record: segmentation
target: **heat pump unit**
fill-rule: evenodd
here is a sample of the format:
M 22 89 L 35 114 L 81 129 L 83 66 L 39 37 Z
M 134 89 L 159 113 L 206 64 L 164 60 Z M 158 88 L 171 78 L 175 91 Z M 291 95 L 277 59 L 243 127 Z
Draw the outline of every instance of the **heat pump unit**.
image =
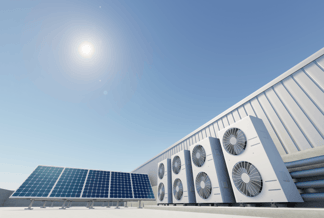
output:
M 172 188 L 173 204 L 187 204 L 196 203 L 195 196 L 193 179 L 192 174 L 192 170 L 190 156 L 190 151 L 186 150 L 182 150 L 184 151 L 179 152 L 171 157 L 172 179 Z
M 218 139 L 210 137 L 208 137 L 190 147 L 193 176 L 195 189 L 196 203 L 235 203 L 235 200 L 230 181 L 222 151 L 220 143 Z
M 157 176 L 158 192 L 157 201 L 157 205 L 164 204 L 171 204 L 172 202 L 172 188 L 171 169 L 171 159 L 166 159 L 158 163 Z
M 237 122 L 218 132 L 219 139 L 220 139 L 226 163 L 234 193 L 236 202 L 241 203 L 251 203 L 266 202 L 270 203 L 281 202 L 303 202 L 303 201 L 291 177 L 262 120 L 255 117 L 249 116 Z

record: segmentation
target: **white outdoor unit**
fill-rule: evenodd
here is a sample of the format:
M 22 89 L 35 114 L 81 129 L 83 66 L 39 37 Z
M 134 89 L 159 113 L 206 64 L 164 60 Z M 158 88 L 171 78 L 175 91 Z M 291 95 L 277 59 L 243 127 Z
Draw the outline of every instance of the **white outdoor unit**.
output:
M 191 146 L 191 156 L 193 176 L 195 188 L 196 203 L 235 203 L 235 200 L 230 181 L 222 151 L 220 143 L 218 139 L 210 137 L 207 137 L 201 141 Z
M 158 192 L 157 201 L 157 205 L 162 204 L 168 204 L 172 203 L 172 188 L 171 169 L 171 159 L 166 159 L 158 163 L 157 176 Z
M 249 116 L 237 122 L 218 132 L 219 139 L 220 139 L 226 163 L 234 193 L 236 202 L 240 203 L 283 202 L 304 202 L 298 191 L 293 181 L 262 120 L 255 117 Z
M 184 150 L 182 151 L 181 151 L 176 154 L 172 155 L 171 159 L 172 163 L 171 162 L 172 178 L 172 190 L 173 204 L 183 204 L 196 203 L 194 187 L 193 179 L 192 174 L 192 170 L 190 156 L 190 151 L 188 150 Z

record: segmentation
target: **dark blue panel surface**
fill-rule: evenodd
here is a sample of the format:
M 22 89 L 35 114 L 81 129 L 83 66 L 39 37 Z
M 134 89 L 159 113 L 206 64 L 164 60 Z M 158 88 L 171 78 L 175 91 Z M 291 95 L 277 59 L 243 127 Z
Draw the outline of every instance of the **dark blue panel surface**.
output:
M 130 173 L 112 172 L 111 175 L 111 183 L 110 194 L 110 198 L 133 198 L 132 194 L 132 190 L 130 177 Z
M 108 171 L 104 171 L 90 170 L 89 174 L 88 175 L 87 180 L 82 196 L 84 198 L 108 198 L 109 190 L 109 186 L 110 172 Z
M 56 197 L 60 198 L 65 197 L 80 197 L 82 190 L 86 177 L 88 170 L 82 169 L 65 168 L 65 169 L 55 187 L 50 196 L 51 197 Z
M 62 167 L 56 167 L 38 166 L 35 170 L 26 180 L 17 190 L 12 196 L 17 197 L 47 197 L 61 173 L 63 169 Z
M 148 175 L 144 174 L 131 174 L 132 178 L 133 189 L 134 193 L 134 198 L 149 199 L 153 199 L 155 198 L 153 192 L 149 179 Z

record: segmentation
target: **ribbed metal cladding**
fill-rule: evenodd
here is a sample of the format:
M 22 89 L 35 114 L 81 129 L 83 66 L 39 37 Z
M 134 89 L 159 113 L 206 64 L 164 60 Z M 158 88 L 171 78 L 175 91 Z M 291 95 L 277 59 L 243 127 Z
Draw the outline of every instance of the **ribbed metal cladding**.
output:
M 209 136 L 217 137 L 218 131 L 236 122 L 249 115 L 255 116 L 262 119 L 280 154 L 283 155 L 290 154 L 324 145 L 324 48 L 319 51 L 255 92 L 212 120 L 196 130 L 168 149 L 133 171 L 147 173 L 152 172 L 151 181 L 155 186 L 156 180 L 156 164 L 160 161 L 166 158 L 170 158 L 173 152 L 189 148 L 193 144 Z

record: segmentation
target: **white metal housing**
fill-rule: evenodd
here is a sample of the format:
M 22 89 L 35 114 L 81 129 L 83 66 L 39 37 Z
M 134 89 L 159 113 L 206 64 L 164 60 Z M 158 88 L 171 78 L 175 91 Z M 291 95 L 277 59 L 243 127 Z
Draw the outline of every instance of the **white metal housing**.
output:
M 157 188 L 158 186 L 157 202 L 158 206 L 160 204 L 171 204 L 172 202 L 172 186 L 171 167 L 171 159 L 168 158 L 158 163 L 157 172 L 157 179 L 158 183 Z M 164 170 L 162 179 L 160 176 L 162 165 L 163 165 Z M 161 191 L 162 190 L 159 190 L 160 186 L 163 187 L 164 191 L 163 195 Z M 159 185 L 162 184 L 164 185 Z
M 230 177 L 236 201 L 239 203 L 258 202 L 303 202 L 303 201 L 297 189 L 274 144 L 262 120 L 251 116 L 249 116 L 229 126 L 223 130 L 219 131 L 219 135 L 227 167 Z M 261 181 L 259 186 L 257 180 Z M 241 147 L 236 146 L 241 144 Z M 236 133 L 234 130 L 238 130 Z
M 172 192 L 173 204 L 181 204 L 196 203 L 194 187 L 193 179 L 192 174 L 192 170 L 190 158 L 190 151 L 186 150 L 179 152 L 171 157 L 171 161 L 172 181 Z M 180 180 L 181 181 L 183 193 L 179 199 L 176 198 L 175 193 L 179 191 L 181 191 L 181 187 L 176 185 L 175 182 Z M 176 160 L 179 158 L 180 162 L 180 166 L 176 164 Z M 179 169 L 178 173 L 174 170 L 175 166 L 178 170 Z
M 191 146 L 190 152 L 191 156 L 191 160 L 195 189 L 196 203 L 234 203 L 235 201 L 234 195 L 232 189 L 223 154 L 219 140 L 217 138 L 207 137 L 201 141 Z M 201 173 L 207 173 L 207 183 L 205 179 L 203 182 L 200 178 Z M 211 184 L 208 184 L 210 180 Z M 198 189 L 200 192 L 199 194 Z

